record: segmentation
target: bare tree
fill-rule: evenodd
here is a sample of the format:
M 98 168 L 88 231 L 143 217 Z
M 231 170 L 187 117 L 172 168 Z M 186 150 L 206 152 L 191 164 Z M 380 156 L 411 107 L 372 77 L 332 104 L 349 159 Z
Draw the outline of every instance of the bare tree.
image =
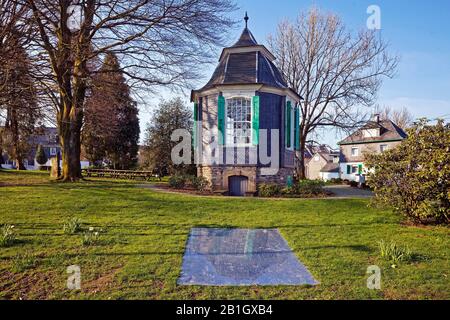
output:
M 189 80 L 197 78 L 200 64 L 209 58 L 214 47 L 223 41 L 222 36 L 228 27 L 234 23 L 227 17 L 227 13 L 235 9 L 231 0 L 84 0 L 77 1 L 66 0 L 25 0 L 33 15 L 30 22 L 39 33 L 33 52 L 47 58 L 51 68 L 53 81 L 56 85 L 57 93 L 54 97 L 57 107 L 57 121 L 62 149 L 62 181 L 76 181 L 81 177 L 80 158 L 80 133 L 82 125 L 85 98 L 89 90 L 89 81 L 92 71 L 89 67 L 90 62 L 110 52 L 117 55 L 121 63 L 121 72 L 128 78 L 130 85 L 150 87 L 159 85 L 186 86 Z M 51 80 L 47 86 L 53 86 Z
M 362 107 L 372 106 L 383 77 L 392 77 L 396 68 L 398 61 L 397 57 L 389 55 L 387 44 L 380 39 L 375 31 L 362 31 L 354 36 L 347 29 L 339 17 L 333 14 L 325 14 L 316 9 L 312 9 L 306 14 L 300 14 L 296 22 L 284 21 L 279 24 L 275 36 L 269 36 L 269 45 L 277 58 L 276 63 L 283 74 L 290 87 L 305 99 L 301 103 L 300 155 L 298 160 L 297 174 L 300 179 L 305 179 L 305 166 L 303 157 L 308 136 L 317 129 L 330 126 L 344 130 L 348 130 L 359 124 L 367 116 Z
M 377 106 L 376 111 L 380 116 L 380 119 L 386 120 L 390 120 L 405 131 L 408 128 L 414 123 L 415 117 L 411 113 L 406 107 L 399 109 L 394 109 L 388 106 L 381 107 Z
M 15 160 L 17 170 L 25 169 L 24 160 L 30 148 L 29 137 L 34 131 L 34 126 L 41 117 L 41 110 L 37 103 L 37 97 L 36 86 L 32 78 L 33 64 L 26 50 L 30 47 L 32 30 L 26 21 L 30 14 L 28 8 L 18 1 L 6 0 L 0 0 L 0 127 L 0 155 L 4 149 L 9 158 Z

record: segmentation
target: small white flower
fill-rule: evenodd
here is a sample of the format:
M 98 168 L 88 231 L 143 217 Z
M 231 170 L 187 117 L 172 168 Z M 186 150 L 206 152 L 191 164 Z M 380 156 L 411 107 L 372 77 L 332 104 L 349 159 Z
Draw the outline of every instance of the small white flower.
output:
M 94 231 L 94 229 L 95 228 L 91 227 L 90 226 L 89 231 Z
M 11 228 L 14 228 L 16 226 L 12 225 L 11 224 Z
M 94 235 L 97 236 L 98 236 L 98 232 L 95 232 Z

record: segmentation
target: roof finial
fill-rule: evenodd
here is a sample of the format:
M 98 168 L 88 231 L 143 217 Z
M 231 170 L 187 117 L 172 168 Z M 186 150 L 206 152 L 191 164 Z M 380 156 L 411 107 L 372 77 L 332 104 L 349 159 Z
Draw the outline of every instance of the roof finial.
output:
M 247 28 L 249 18 L 247 14 L 247 11 L 246 11 L 244 19 L 245 21 L 245 28 Z

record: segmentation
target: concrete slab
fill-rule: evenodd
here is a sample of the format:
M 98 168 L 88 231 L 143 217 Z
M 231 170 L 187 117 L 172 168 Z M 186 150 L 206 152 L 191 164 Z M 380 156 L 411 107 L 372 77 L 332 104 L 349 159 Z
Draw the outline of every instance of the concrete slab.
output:
M 232 229 L 210 228 L 192 228 L 189 236 L 183 261 L 182 271 L 177 284 L 184 285 L 229 286 L 262 285 L 314 285 L 318 283 L 303 264 L 298 260 L 277 229 Z

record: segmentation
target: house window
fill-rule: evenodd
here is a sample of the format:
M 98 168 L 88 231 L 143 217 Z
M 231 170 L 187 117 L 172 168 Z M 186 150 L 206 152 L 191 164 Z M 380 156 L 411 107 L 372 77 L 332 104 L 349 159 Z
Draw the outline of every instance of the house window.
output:
M 359 156 L 359 148 L 355 147 L 351 148 L 351 156 L 355 157 L 358 156 Z
M 380 145 L 380 152 L 384 152 L 388 149 L 388 145 L 384 144 L 382 145 Z
M 57 153 L 57 148 L 51 147 L 50 150 L 50 156 L 55 156 Z
M 314 161 L 318 162 L 320 160 L 320 156 L 318 155 L 317 154 L 314 158 Z
M 354 174 L 358 173 L 358 166 L 357 165 L 353 165 L 351 169 L 351 173 Z
M 251 109 L 251 99 L 243 97 L 234 97 L 236 98 L 226 99 L 226 140 L 227 144 L 234 145 L 247 145 L 251 144 L 252 138 L 252 131 L 251 122 L 252 118 Z

